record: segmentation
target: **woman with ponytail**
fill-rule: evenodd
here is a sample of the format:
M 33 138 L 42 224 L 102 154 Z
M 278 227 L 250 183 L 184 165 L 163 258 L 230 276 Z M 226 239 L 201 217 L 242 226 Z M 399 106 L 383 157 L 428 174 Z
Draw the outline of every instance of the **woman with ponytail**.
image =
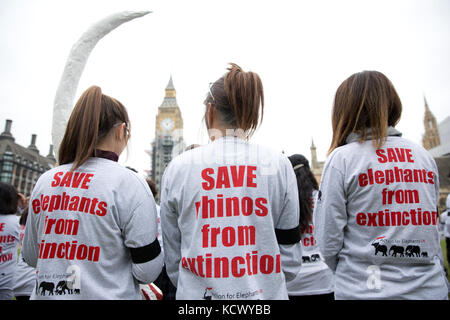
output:
M 205 121 L 211 143 L 185 152 L 172 160 L 166 169 L 162 180 L 161 203 L 161 217 L 166 267 L 169 278 L 177 288 L 176 299 L 288 299 L 286 281 L 295 277 L 301 266 L 297 263 L 301 258 L 299 219 L 299 205 L 297 188 L 292 188 L 296 183 L 294 173 L 288 159 L 282 154 L 261 146 L 252 144 L 248 141 L 261 122 L 263 115 L 264 101 L 263 86 L 260 78 L 255 72 L 245 72 L 235 64 L 231 64 L 226 74 L 211 85 L 205 101 Z
M 287 283 L 287 287 L 290 300 L 334 300 L 333 287 L 333 274 L 323 260 L 321 256 L 317 242 L 313 216 L 314 210 L 314 205 L 316 201 L 319 187 L 316 179 L 310 169 L 309 162 L 302 154 L 295 154 L 288 157 L 291 163 L 296 176 L 300 207 L 300 226 L 302 249 L 302 255 L 301 259 L 302 266 L 295 279 Z
M 102 93 L 101 88 L 93 85 L 83 93 L 76 104 L 68 122 L 58 155 L 59 165 L 43 174 L 36 183 L 29 202 L 29 215 L 22 249 L 24 261 L 37 270 L 36 288 L 30 299 L 141 299 L 139 283 L 149 283 L 156 279 L 162 269 L 163 259 L 157 237 L 157 220 L 156 207 L 151 191 L 143 178 L 117 163 L 119 156 L 127 145 L 130 134 L 130 123 L 126 109 L 119 101 Z

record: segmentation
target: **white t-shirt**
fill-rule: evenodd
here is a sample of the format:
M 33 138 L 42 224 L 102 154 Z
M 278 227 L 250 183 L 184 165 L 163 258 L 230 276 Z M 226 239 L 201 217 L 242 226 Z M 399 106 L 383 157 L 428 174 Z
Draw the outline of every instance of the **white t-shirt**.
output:
M 31 266 L 36 266 L 38 284 L 30 299 L 141 299 L 139 283 L 151 283 L 161 271 L 163 260 L 157 238 L 157 216 L 155 203 L 151 191 L 143 178 L 113 161 L 101 158 L 89 158 L 87 162 L 74 171 L 70 171 L 72 164 L 61 165 L 46 172 L 40 177 L 33 190 L 29 204 L 29 212 L 22 251 L 24 260 Z
M 327 294 L 333 292 L 333 273 L 325 263 L 322 257 L 318 246 L 314 223 L 312 220 L 306 230 L 301 229 L 302 259 L 302 266 L 299 272 L 295 278 L 287 283 L 288 292 L 290 296 Z M 314 210 L 314 206 L 317 196 L 317 190 L 314 190 L 311 200 L 312 209 Z
M 162 232 L 161 225 L 160 210 L 160 206 L 158 205 L 156 205 L 157 213 L 157 219 L 158 227 L 157 238 L 159 242 L 161 249 L 162 252 L 164 252 L 163 247 Z
M 14 285 L 13 280 L 14 271 L 16 266 L 17 254 L 17 249 L 19 242 L 19 217 L 14 214 L 0 214 L 0 289 L 12 290 Z
M 289 161 L 284 155 L 235 137 L 224 137 L 201 147 L 185 152 L 172 160 L 166 169 L 162 181 L 161 206 L 161 217 L 167 275 L 177 287 L 177 299 L 288 299 L 285 278 L 292 279 L 299 272 L 301 255 L 299 224 L 299 208 L 295 174 Z
M 426 149 L 400 136 L 402 134 L 390 126 L 388 136 L 381 148 L 375 149 L 369 136 L 367 141 L 359 142 L 359 135 L 351 134 L 347 139 L 347 144 L 337 148 L 327 158 L 323 171 L 319 194 L 314 214 L 315 223 L 320 250 L 326 262 L 335 273 L 335 298 L 339 300 L 344 299 L 447 299 L 448 293 L 442 261 L 442 252 L 439 241 L 437 205 L 439 193 L 439 181 L 436 163 Z
M 36 272 L 35 268 L 31 267 L 23 260 L 21 248 L 25 231 L 25 226 L 20 224 L 20 252 L 18 257 L 17 264 L 14 275 L 14 296 L 31 296 L 36 284 Z

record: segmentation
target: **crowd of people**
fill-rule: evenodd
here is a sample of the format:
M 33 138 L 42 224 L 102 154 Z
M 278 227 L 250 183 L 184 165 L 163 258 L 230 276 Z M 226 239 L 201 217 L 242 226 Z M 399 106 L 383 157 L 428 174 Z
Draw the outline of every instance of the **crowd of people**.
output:
M 10 184 L 0 183 L 0 299 L 195 299 L 329 300 L 338 299 L 448 299 L 449 289 L 440 242 L 442 227 L 449 246 L 450 204 L 447 200 L 447 211 L 439 215 L 437 208 L 439 196 L 439 176 L 435 161 L 425 149 L 403 137 L 395 127 L 401 117 L 402 105 L 394 87 L 386 76 L 376 71 L 364 71 L 351 75 L 337 88 L 332 111 L 332 138 L 320 184 L 312 173 L 307 159 L 301 153 L 288 156 L 264 146 L 251 143 L 250 138 L 263 121 L 265 92 L 258 73 L 245 71 L 231 63 L 225 74 L 210 85 L 206 96 L 204 120 L 210 139 L 207 145 L 192 145 L 170 162 L 164 172 L 160 190 L 156 190 L 154 182 L 119 164 L 118 160 L 131 136 L 131 125 L 126 108 L 117 100 L 103 93 L 100 87 L 92 86 L 83 93 L 74 107 L 58 152 L 58 166 L 44 173 L 38 180 L 29 199 L 25 199 Z M 160 205 L 154 202 L 159 191 Z

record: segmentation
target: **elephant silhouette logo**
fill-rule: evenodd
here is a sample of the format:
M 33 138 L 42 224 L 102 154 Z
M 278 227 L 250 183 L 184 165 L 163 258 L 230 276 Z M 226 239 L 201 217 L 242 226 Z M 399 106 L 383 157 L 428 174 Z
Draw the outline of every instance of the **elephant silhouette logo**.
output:
M 45 296 L 45 292 L 48 291 L 48 295 L 54 295 L 54 283 L 50 282 L 44 282 L 44 281 L 40 283 L 39 288 L 41 295 Z
M 314 261 L 320 260 L 320 255 L 318 254 L 312 254 L 311 257 L 311 261 L 316 262 Z
M 382 256 L 387 256 L 387 249 L 386 245 L 380 245 L 379 242 L 376 242 L 371 244 L 373 247 L 374 245 L 375 251 L 375 255 L 377 255 L 379 251 L 380 252 L 382 253 Z
M 377 254 L 380 253 L 384 256 L 388 256 L 395 257 L 428 257 L 428 252 L 421 252 L 420 246 L 416 245 L 409 245 L 405 247 L 398 245 L 394 245 L 390 246 L 389 251 L 387 251 L 387 246 L 382 244 L 378 241 L 371 244 L 375 249 L 375 255 L 379 255 Z M 378 237 L 375 241 L 379 239 Z
M 73 290 L 68 287 L 66 281 L 59 281 L 54 292 L 58 295 L 66 294 L 66 292 L 67 290 L 67 293 L 72 294 L 73 292 Z
M 406 255 L 409 257 L 420 257 L 421 250 L 419 246 L 416 246 L 410 245 L 406 247 L 405 254 Z
M 313 254 L 310 256 L 302 256 L 302 263 L 313 263 L 317 261 L 320 261 L 321 257 L 320 259 L 320 254 Z
M 394 257 L 397 257 L 397 254 L 401 257 L 405 256 L 404 255 L 404 248 L 401 246 L 394 245 L 390 247 L 389 254 Z
M 67 281 L 63 280 L 59 281 L 56 286 L 56 288 L 54 282 L 44 282 L 46 281 L 41 282 L 39 286 L 37 285 L 38 283 L 36 279 L 36 294 L 40 293 L 41 295 L 45 296 L 45 295 L 47 291 L 49 296 L 50 295 L 80 294 L 80 289 L 78 288 L 71 288 L 71 286 L 69 286 Z

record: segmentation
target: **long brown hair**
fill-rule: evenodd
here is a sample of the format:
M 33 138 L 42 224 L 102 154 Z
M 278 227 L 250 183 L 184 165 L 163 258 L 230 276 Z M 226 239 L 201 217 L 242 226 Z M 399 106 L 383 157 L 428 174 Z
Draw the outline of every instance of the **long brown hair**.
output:
M 0 181 L 0 215 L 14 214 L 17 212 L 18 202 L 19 197 L 16 188 L 12 185 L 8 183 L 2 182 Z
M 387 136 L 388 126 L 395 126 L 400 119 L 402 109 L 402 105 L 399 97 L 391 81 L 383 74 L 377 71 L 363 71 L 352 75 L 339 86 L 335 95 L 332 116 L 332 125 L 333 135 L 331 144 L 328 153 L 329 154 L 336 148 L 345 144 L 345 140 L 351 132 L 360 134 L 360 142 L 365 141 L 369 128 L 374 147 L 381 147 Z
M 299 154 L 294 154 L 288 157 L 294 169 L 294 172 L 296 176 L 299 200 L 300 210 L 300 218 L 299 223 L 302 231 L 306 231 L 309 225 L 313 220 L 313 208 L 312 204 L 313 191 L 319 189 L 319 185 L 309 166 L 309 162 L 303 155 Z
M 113 98 L 103 94 L 101 88 L 97 86 L 90 86 L 81 96 L 77 102 L 72 112 L 66 127 L 65 133 L 61 143 L 58 155 L 58 161 L 60 165 L 74 162 L 73 163 L 72 171 L 76 169 L 88 160 L 89 157 L 95 156 L 95 146 L 104 139 L 115 125 L 122 123 L 126 123 L 128 129 L 130 125 L 128 114 L 125 107 L 117 100 Z
M 205 106 L 209 103 L 218 109 L 223 124 L 229 125 L 236 129 L 241 129 L 246 132 L 247 138 L 252 135 L 262 121 L 264 110 L 264 92 L 262 82 L 258 74 L 250 71 L 245 73 L 237 64 L 230 63 L 230 67 L 227 68 L 228 72 L 218 80 L 213 83 L 205 100 Z

